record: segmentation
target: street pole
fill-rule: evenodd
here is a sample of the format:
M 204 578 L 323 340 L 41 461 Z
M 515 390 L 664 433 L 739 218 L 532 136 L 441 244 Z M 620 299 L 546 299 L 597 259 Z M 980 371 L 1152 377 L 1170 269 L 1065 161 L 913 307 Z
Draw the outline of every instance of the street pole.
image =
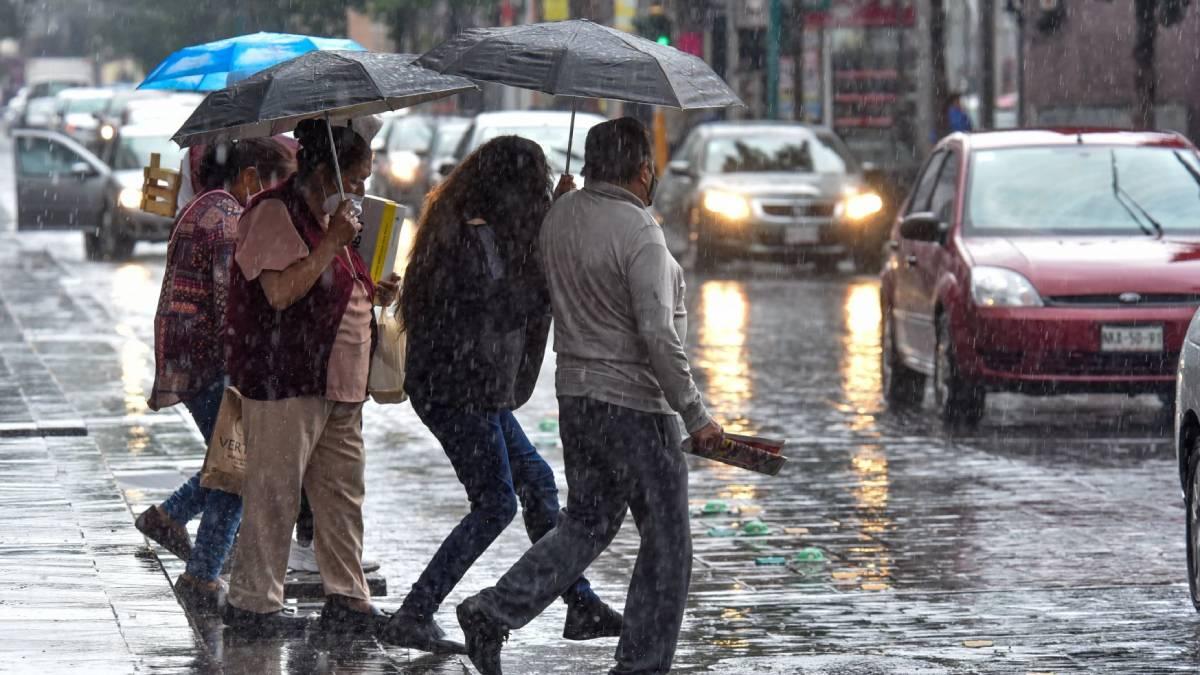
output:
M 981 127 L 985 129 L 993 129 L 995 125 L 995 118 L 994 114 L 996 97 L 995 82 L 995 0 L 980 0 L 981 38 L 981 91 L 980 118 Z
M 766 70 L 767 82 L 767 118 L 772 119 L 779 119 L 779 92 L 781 27 L 782 19 L 781 0 L 769 0 L 768 26 L 766 52 L 767 66 Z
M 725 6 L 726 46 L 726 80 L 731 89 L 740 97 L 742 95 L 739 76 L 740 56 L 739 35 L 736 23 L 739 9 L 739 0 L 726 0 Z M 732 108 L 727 111 L 728 118 L 735 119 L 739 116 L 738 108 Z
M 934 88 L 933 51 L 930 33 L 930 19 L 932 11 L 931 0 L 916 0 L 916 32 L 917 85 L 915 145 L 922 160 L 930 151 L 932 146 L 931 137 L 934 127 L 933 92 Z
M 1017 128 L 1023 128 L 1027 127 L 1026 70 L 1026 49 L 1025 18 L 1023 4 L 1023 0 L 1018 0 L 1018 7 L 1016 13 L 1018 47 L 1017 52 L 1017 67 L 1018 71 L 1017 84 L 1018 88 L 1017 97 Z
M 802 0 L 793 0 L 793 19 L 790 48 L 793 62 L 793 112 L 792 116 L 795 121 L 807 121 L 805 94 L 804 68 L 806 64 L 804 39 L 806 28 L 806 12 Z

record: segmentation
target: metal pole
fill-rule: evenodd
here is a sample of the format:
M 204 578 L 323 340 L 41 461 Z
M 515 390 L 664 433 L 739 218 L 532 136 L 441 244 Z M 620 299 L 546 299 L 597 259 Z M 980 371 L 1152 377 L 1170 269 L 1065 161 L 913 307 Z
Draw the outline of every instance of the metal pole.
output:
M 768 28 L 766 49 L 767 103 L 767 118 L 772 119 L 779 119 L 779 89 L 781 26 L 782 18 L 781 0 L 769 0 Z
M 1025 17 L 1024 13 L 1023 2 L 1019 2 L 1017 10 L 1015 14 L 1017 26 L 1017 37 L 1018 41 L 1017 54 L 1017 83 L 1018 87 L 1017 98 L 1017 128 L 1023 128 L 1027 126 L 1026 99 L 1026 70 L 1025 66 L 1026 52 Z
M 571 119 L 567 152 L 565 174 L 570 175 L 571 171 L 570 171 L 572 156 L 573 140 L 573 136 L 575 120 L 576 115 L 578 98 L 573 96 L 572 100 Z
M 995 125 L 994 109 L 995 109 L 995 9 L 994 0 L 981 0 L 980 4 L 981 36 L 981 86 L 980 119 L 981 127 L 985 129 L 992 129 Z
M 726 0 L 725 4 L 726 30 L 726 69 L 725 78 L 730 87 L 738 96 L 742 95 L 739 75 L 740 57 L 739 34 L 737 26 L 737 16 L 739 9 L 739 0 Z M 729 108 L 726 115 L 732 119 L 738 118 L 738 108 Z
M 343 186 L 343 181 L 341 172 L 329 114 L 327 111 L 325 118 L 330 145 L 330 149 L 333 161 L 333 165 L 335 172 L 337 187 L 341 202 L 346 199 Z
M 931 0 L 916 0 L 916 36 L 917 86 L 916 125 L 915 142 L 920 158 L 927 156 L 932 146 L 931 135 L 935 130 L 933 100 L 934 87 L 933 56 L 933 47 L 930 34 L 930 20 L 932 9 Z

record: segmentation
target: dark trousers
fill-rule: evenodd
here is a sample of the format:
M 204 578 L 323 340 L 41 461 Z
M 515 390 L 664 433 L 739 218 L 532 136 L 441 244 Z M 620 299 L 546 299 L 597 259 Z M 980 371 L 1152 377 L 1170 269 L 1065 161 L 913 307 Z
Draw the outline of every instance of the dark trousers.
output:
M 568 503 L 555 529 L 538 541 L 494 586 L 476 595 L 482 609 L 495 621 L 510 628 L 520 628 L 537 616 L 608 546 L 620 527 L 627 509 L 631 511 L 641 539 L 624 609 L 624 627 L 616 652 L 616 665 L 611 673 L 667 673 L 670 669 L 687 598 L 691 567 L 691 542 L 687 495 L 687 466 L 680 447 L 680 433 L 675 416 L 647 413 L 580 397 L 560 397 L 560 422 L 568 487 Z
M 471 411 L 412 398 L 414 410 L 441 444 L 468 496 L 471 510 L 448 535 L 403 602 L 401 611 L 418 616 L 431 616 L 479 556 L 484 553 L 515 517 L 519 500 L 527 533 L 531 541 L 536 542 L 554 527 L 559 517 L 559 504 L 553 471 L 529 441 L 511 411 Z M 557 591 L 568 603 L 591 601 L 595 597 L 581 569 Z

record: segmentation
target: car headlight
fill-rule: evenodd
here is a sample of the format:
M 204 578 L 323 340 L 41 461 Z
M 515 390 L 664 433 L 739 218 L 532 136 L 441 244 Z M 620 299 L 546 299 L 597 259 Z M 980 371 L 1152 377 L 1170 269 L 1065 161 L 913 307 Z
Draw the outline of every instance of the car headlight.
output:
M 862 221 L 880 212 L 883 208 L 884 204 L 881 196 L 871 190 L 848 194 L 837 207 L 838 213 L 843 219 L 855 222 Z
M 142 191 L 137 188 L 123 188 L 119 194 L 118 200 L 120 205 L 125 208 L 135 210 L 141 208 L 142 196 Z
M 732 220 L 742 220 L 750 215 L 750 206 L 747 199 L 739 195 L 722 191 L 714 190 L 706 192 L 703 201 L 704 208 L 713 213 Z
M 402 183 L 412 183 L 416 178 L 417 171 L 420 164 L 420 159 L 415 153 L 407 152 L 399 152 L 390 158 L 389 165 L 389 170 L 394 179 Z
M 113 126 L 108 124 L 105 124 L 100 128 L 99 133 L 100 137 L 105 141 L 109 141 L 112 140 L 115 134 L 115 130 Z
M 981 266 L 973 268 L 971 274 L 971 291 L 974 302 L 981 307 L 1043 307 L 1043 302 L 1033 285 L 1026 277 L 1012 270 L 996 267 Z

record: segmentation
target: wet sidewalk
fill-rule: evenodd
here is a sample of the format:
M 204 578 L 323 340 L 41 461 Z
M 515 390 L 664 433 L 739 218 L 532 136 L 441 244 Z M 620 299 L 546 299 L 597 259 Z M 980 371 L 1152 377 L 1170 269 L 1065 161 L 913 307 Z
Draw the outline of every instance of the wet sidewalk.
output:
M 165 572 L 133 525 L 130 511 L 83 415 L 71 402 L 29 337 L 48 336 L 72 326 L 81 334 L 90 335 L 93 318 L 79 301 L 59 285 L 64 271 L 46 254 L 23 249 L 14 237 L 0 234 L 0 671 L 53 673 L 71 671 L 86 673 L 188 670 L 200 651 L 187 619 L 176 600 Z M 86 347 L 72 344 L 67 351 L 77 354 Z M 78 360 L 80 370 L 88 366 L 85 358 Z

